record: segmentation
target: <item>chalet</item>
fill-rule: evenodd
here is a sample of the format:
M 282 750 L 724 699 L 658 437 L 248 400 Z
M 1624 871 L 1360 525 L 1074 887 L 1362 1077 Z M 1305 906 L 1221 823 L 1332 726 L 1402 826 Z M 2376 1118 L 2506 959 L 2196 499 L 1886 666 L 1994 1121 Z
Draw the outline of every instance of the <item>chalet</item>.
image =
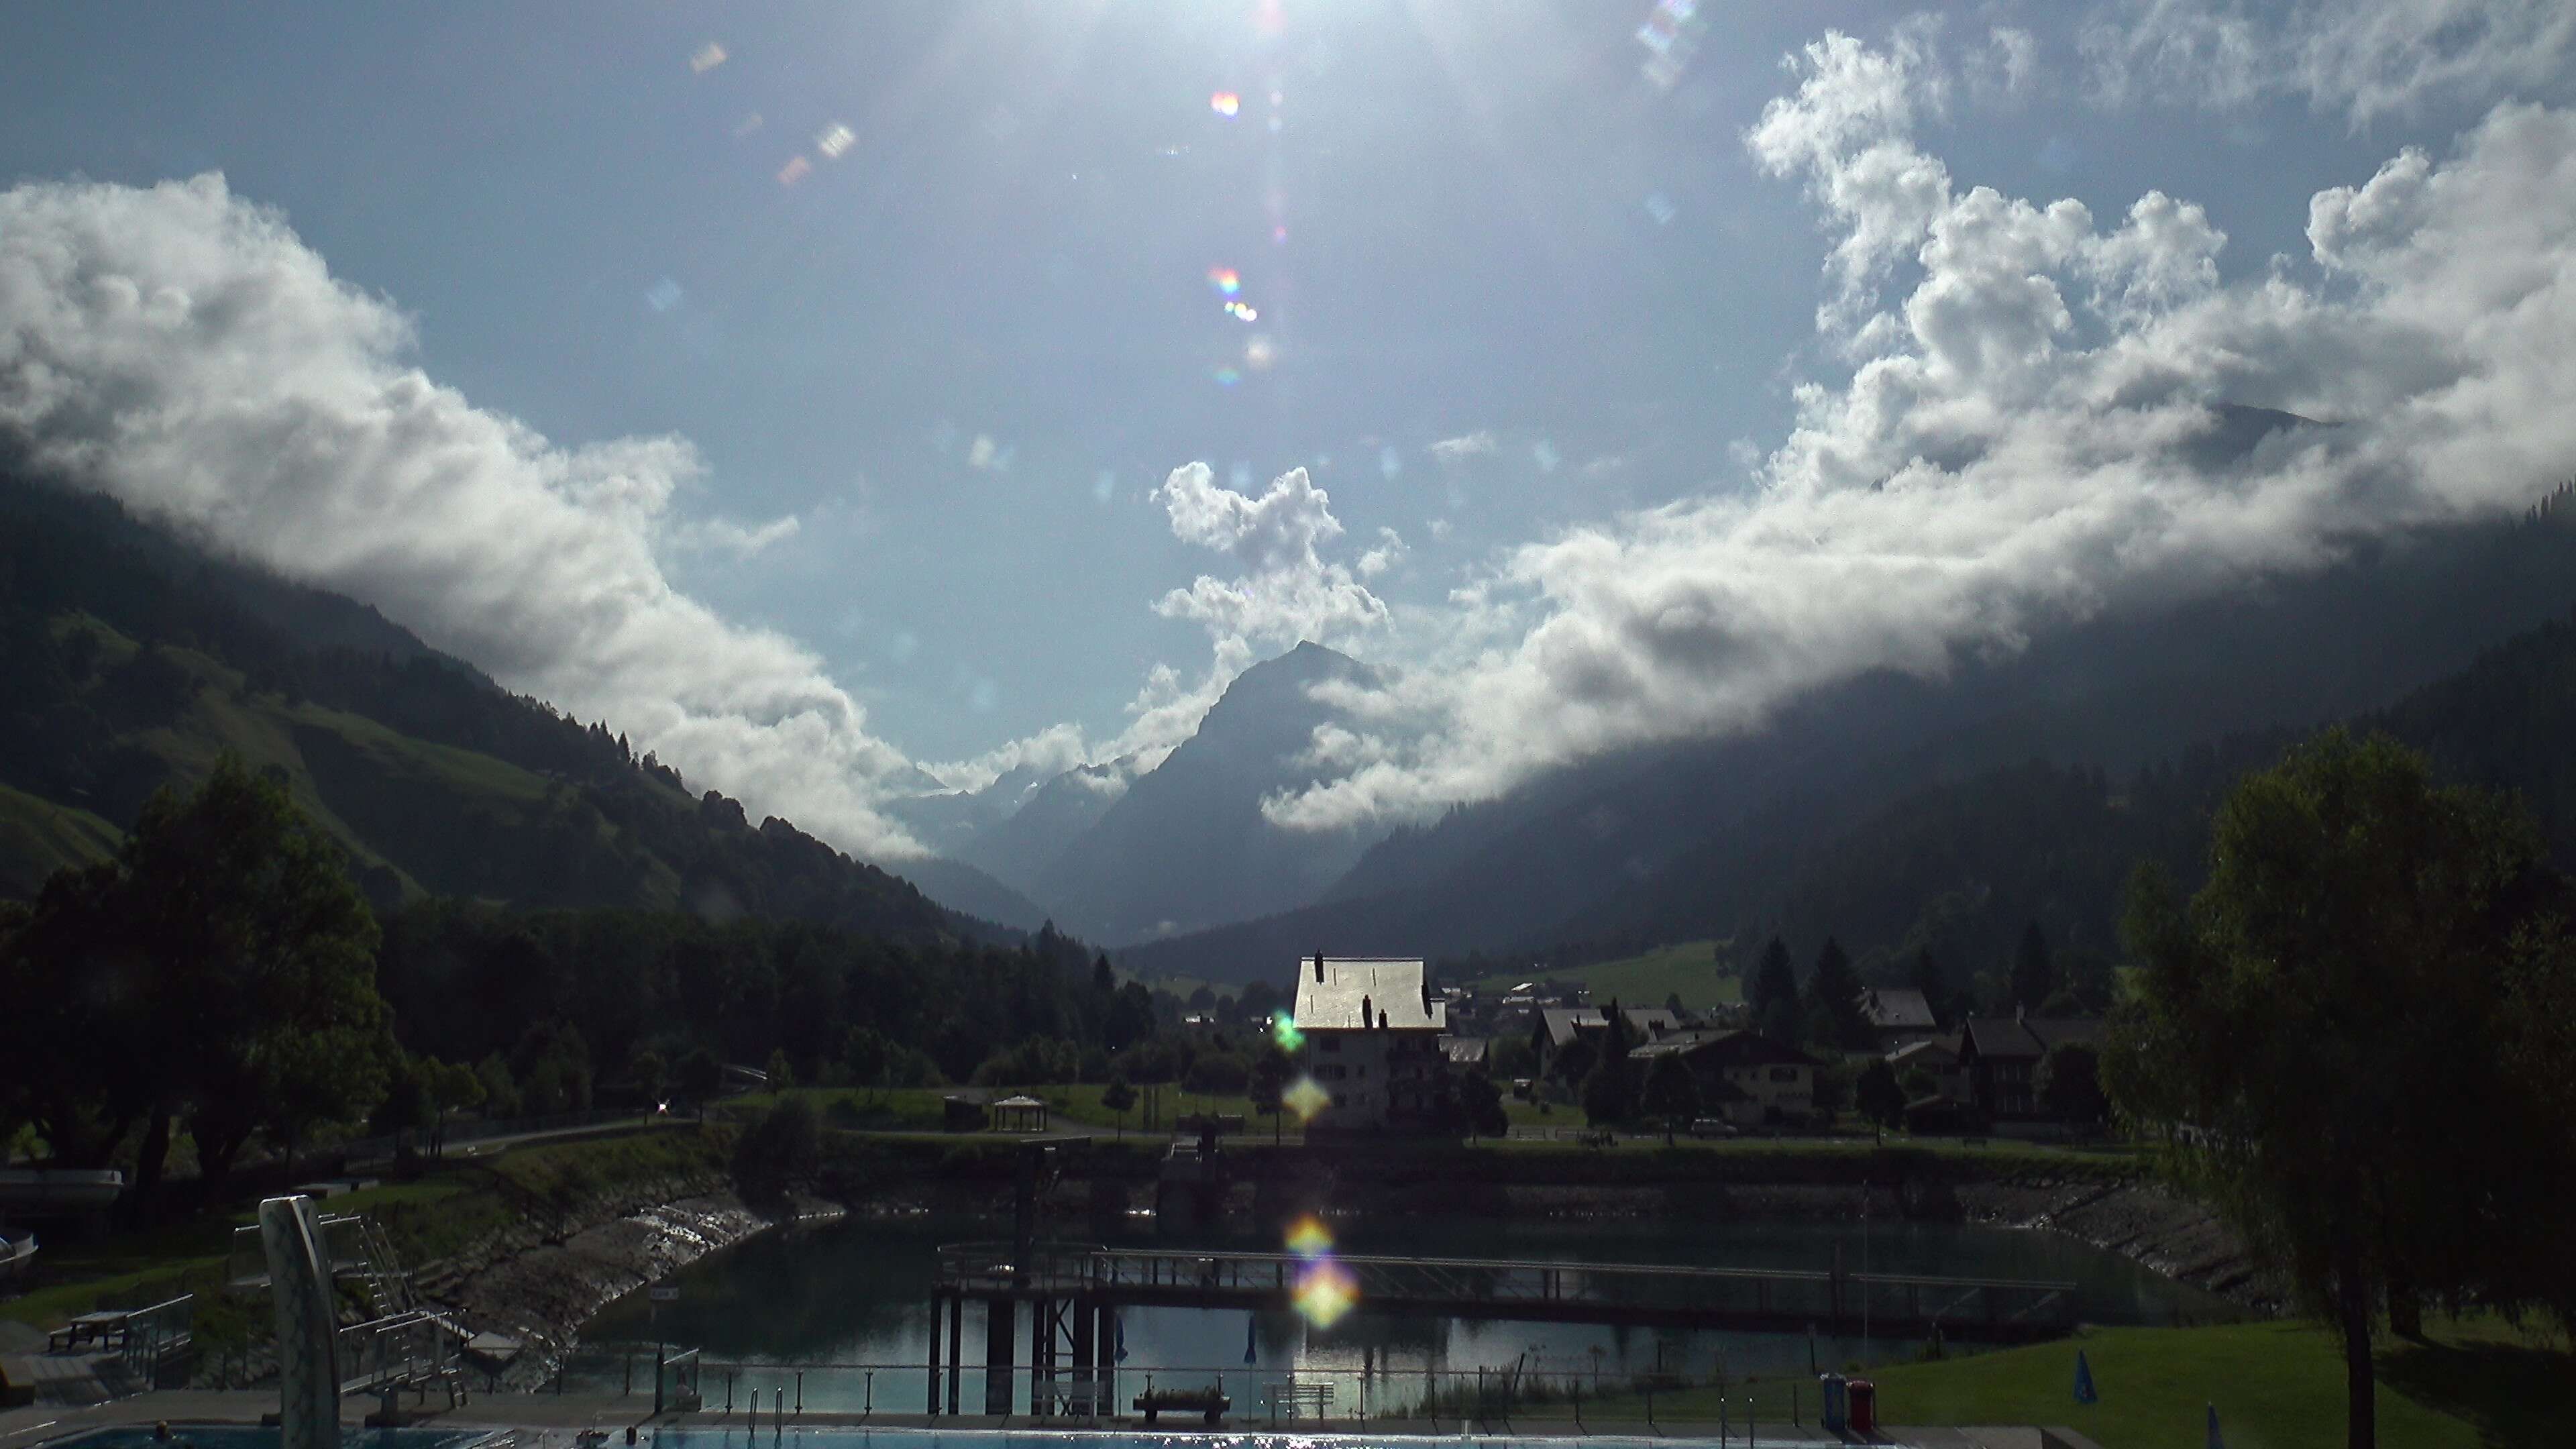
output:
M 1920 1100 L 1938 1100 L 1956 1104 L 1968 1102 L 1971 1096 L 1965 1072 L 1960 1062 L 1961 1035 L 1951 1034 L 1911 1041 L 1887 1053 L 1886 1057 L 1902 1083 L 1918 1072 L 1930 1079 L 1933 1089 L 1928 1093 L 1908 1093 Z
M 1704 1104 L 1736 1125 L 1803 1124 L 1813 1116 L 1815 1057 L 1747 1030 L 1694 1030 L 1677 1032 L 1632 1050 L 1631 1057 L 1648 1071 L 1661 1056 L 1679 1055 L 1700 1081 Z
M 1316 956 L 1300 963 L 1293 1019 L 1302 1038 L 1303 1067 L 1329 1100 L 1308 1124 L 1309 1131 L 1364 1130 L 1430 1126 L 1435 1122 L 1448 1060 L 1442 1044 L 1447 1008 L 1427 990 L 1424 962 L 1417 958 Z
M 1557 1008 L 1540 1009 L 1532 1027 L 1531 1044 L 1543 1076 L 1551 1070 L 1557 1055 L 1580 1036 L 1605 1029 L 1607 1019 L 1601 1007 Z M 1666 1008 L 1622 1008 L 1622 1014 L 1640 1043 L 1657 1041 L 1681 1029 L 1681 1022 Z
M 1937 1022 L 1925 994 L 1917 988 L 1863 988 L 1860 997 L 1860 1011 L 1875 1033 L 1881 1052 L 1891 1052 L 1907 1044 L 1930 1039 L 1939 1032 Z
M 1993 1124 L 2048 1121 L 2050 1116 L 2037 1096 L 2037 1070 L 2049 1049 L 2068 1043 L 2099 1047 L 2103 1027 L 2099 1018 L 2043 1018 L 2018 1015 L 2008 1018 L 1971 1018 L 1962 1026 L 1958 1056 L 1970 1098 L 1981 1115 Z

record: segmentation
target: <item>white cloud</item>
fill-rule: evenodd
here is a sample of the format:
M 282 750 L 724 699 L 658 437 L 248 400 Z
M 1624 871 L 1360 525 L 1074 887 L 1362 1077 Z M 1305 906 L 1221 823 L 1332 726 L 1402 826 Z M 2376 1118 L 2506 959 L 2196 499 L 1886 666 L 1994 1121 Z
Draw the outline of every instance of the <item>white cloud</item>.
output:
M 1381 526 L 1379 544 L 1363 553 L 1355 565 L 1361 577 L 1374 577 L 1399 565 L 1409 554 L 1409 548 L 1397 530 Z
M 1470 458 L 1491 455 L 1497 450 L 1497 440 L 1491 432 L 1481 430 L 1470 434 L 1439 440 L 1431 444 L 1429 450 L 1439 462 L 1456 463 Z
M 792 513 L 756 526 L 719 518 L 690 520 L 668 525 L 659 532 L 666 546 L 677 551 L 730 553 L 738 560 L 747 560 L 775 544 L 795 536 L 801 529 L 800 519 Z
M 1187 587 L 1172 590 L 1154 605 L 1158 614 L 1200 622 L 1216 639 L 1287 643 L 1361 631 L 1386 621 L 1387 608 L 1341 564 L 1325 562 L 1318 547 L 1343 533 L 1325 490 L 1314 486 L 1304 468 L 1291 469 L 1257 497 L 1217 484 L 1207 464 L 1192 463 L 1174 470 L 1153 496 L 1164 504 L 1176 538 L 1231 557 L 1244 571 L 1230 580 L 1202 574 Z
M 2479 105 L 2532 87 L 2563 86 L 2576 61 L 2576 9 L 2562 0 L 2304 0 L 2294 5 L 2249 6 L 2237 0 L 2126 0 L 2097 12 L 2080 30 L 2079 49 L 2097 96 L 2114 105 L 2176 99 L 2219 106 L 2239 106 L 2271 93 L 2303 95 L 2319 110 L 2342 112 L 2354 126 L 2445 98 Z
M 1427 812 L 1504 790 L 1542 769 L 1606 749 L 1751 727 L 1798 693 L 1875 668 L 1931 675 L 2095 614 L 2317 565 L 2356 535 L 2520 509 L 2576 454 L 2576 112 L 2500 105 L 2441 157 L 2404 150 L 2363 184 L 2320 192 L 2309 205 L 2310 263 L 2223 285 L 2215 260 L 2225 240 L 2197 205 L 2152 191 L 2105 224 L 2077 201 L 2036 202 L 1954 184 L 1946 164 L 1917 146 L 1914 53 L 1829 36 L 1799 57 L 1797 91 L 1768 107 L 1746 144 L 1770 171 L 1800 177 L 1835 231 L 1820 327 L 1851 373 L 1798 388 L 1795 427 L 1760 465 L 1754 494 L 1692 498 L 1525 546 L 1453 597 L 1457 613 L 1435 659 L 1374 694 L 1339 699 L 1361 726 L 1333 744 L 1344 778 L 1267 808 L 1282 823 L 1318 827 Z M 2245 457 L 2200 460 L 2219 401 L 2271 406 L 2344 425 L 2276 432 Z
M 754 814 L 782 813 L 853 851 L 902 855 L 917 847 L 870 806 L 876 781 L 910 769 L 900 753 L 867 733 L 864 713 L 807 648 L 776 633 L 732 624 L 669 584 L 655 547 L 721 547 L 747 554 L 794 531 L 793 517 L 756 528 L 674 517 L 672 500 L 703 472 L 695 451 L 681 438 L 637 438 L 566 448 L 431 381 L 406 360 L 411 328 L 389 303 L 338 281 L 278 214 L 238 199 L 212 174 L 144 189 L 88 184 L 26 184 L 0 194 L 0 424 L 42 463 L 290 576 L 355 595 L 516 688 L 587 718 L 605 718 L 693 779 L 741 796 Z

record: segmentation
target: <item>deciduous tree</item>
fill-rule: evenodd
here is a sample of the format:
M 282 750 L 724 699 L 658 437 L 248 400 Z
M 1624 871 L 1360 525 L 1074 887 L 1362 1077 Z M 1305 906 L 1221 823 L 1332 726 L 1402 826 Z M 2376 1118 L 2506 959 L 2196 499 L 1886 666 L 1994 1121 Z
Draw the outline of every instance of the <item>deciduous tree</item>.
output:
M 2532 1081 L 2516 1074 L 2510 1006 L 2521 969 L 2551 953 L 2549 919 L 2531 909 L 2542 858 L 2536 832 L 2514 807 L 2476 791 L 2434 787 L 2422 760 L 2382 737 L 2360 742 L 2336 730 L 2240 782 L 2218 810 L 2205 885 L 2186 905 L 2161 871 L 2143 870 L 2132 890 L 2127 935 L 2140 966 L 2138 998 L 2119 1011 L 2103 1071 L 2114 1100 L 2131 1119 L 2170 1126 L 2174 1170 L 2211 1193 L 2233 1225 L 2343 1340 L 2348 1378 L 2348 1442 L 2359 1449 L 2375 1444 L 2371 1334 L 2383 1302 L 2402 1323 L 2422 1292 L 2463 1293 L 2507 1308 L 2541 1307 L 2576 1323 L 2576 1290 L 2562 1241 L 2568 1132 L 2539 1107 Z

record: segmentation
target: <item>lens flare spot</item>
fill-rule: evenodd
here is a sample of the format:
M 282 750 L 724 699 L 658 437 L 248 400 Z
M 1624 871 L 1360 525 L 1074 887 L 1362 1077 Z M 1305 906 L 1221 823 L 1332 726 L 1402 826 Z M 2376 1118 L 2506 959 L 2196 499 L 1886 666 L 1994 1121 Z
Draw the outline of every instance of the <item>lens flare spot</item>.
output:
M 1331 1102 L 1330 1093 L 1309 1077 L 1302 1077 L 1282 1092 L 1282 1104 L 1296 1116 L 1301 1126 L 1312 1122 Z
M 1257 334 L 1248 340 L 1245 351 L 1245 363 L 1248 368 L 1257 371 L 1267 370 L 1276 360 L 1277 350 L 1274 341 L 1266 334 Z
M 1321 1257 L 1333 1247 L 1334 1239 L 1330 1229 L 1318 1218 L 1309 1213 L 1292 1224 L 1286 1236 L 1286 1243 L 1292 1253 L 1311 1260 Z
M 1315 1328 L 1328 1328 L 1355 1308 L 1360 1300 L 1357 1281 L 1339 1264 L 1327 1258 L 1313 1262 L 1301 1271 L 1292 1297 L 1297 1311 Z
M 1301 1048 L 1303 1041 L 1302 1033 L 1298 1029 L 1291 1014 L 1284 1009 L 1273 1012 L 1271 1028 L 1274 1041 L 1283 1051 L 1293 1053 Z
M 718 43 L 710 41 L 691 55 L 690 64 L 693 73 L 703 74 L 724 64 L 728 57 L 726 50 Z
M 856 138 L 854 132 L 846 124 L 834 123 L 818 133 L 815 142 L 816 150 L 827 159 L 838 159 L 854 145 Z
M 1241 107 L 1240 95 L 1230 91 L 1217 91 L 1210 96 L 1210 107 L 1212 112 L 1220 116 L 1231 118 L 1238 115 Z
M 781 186 L 792 187 L 802 181 L 813 169 L 811 162 L 800 155 L 791 158 L 777 173 L 777 181 Z
M 1208 270 L 1207 277 L 1212 288 L 1227 298 L 1236 297 L 1240 291 L 1241 284 L 1239 274 L 1234 268 L 1216 267 Z
M 1220 366 L 1213 371 L 1214 381 L 1222 387 L 1231 388 L 1241 381 L 1241 373 L 1233 366 Z
M 1257 321 L 1259 315 L 1257 309 L 1239 300 L 1226 302 L 1224 310 L 1230 315 L 1246 323 Z

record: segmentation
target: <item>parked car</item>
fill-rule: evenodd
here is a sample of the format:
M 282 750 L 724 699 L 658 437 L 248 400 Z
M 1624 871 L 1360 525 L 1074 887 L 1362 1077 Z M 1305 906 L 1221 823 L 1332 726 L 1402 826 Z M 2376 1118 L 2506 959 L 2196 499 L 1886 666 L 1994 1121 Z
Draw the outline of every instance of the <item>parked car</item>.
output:
M 1697 1138 L 1732 1138 L 1740 1135 L 1739 1128 L 1721 1118 L 1704 1117 L 1693 1120 L 1688 1134 Z

